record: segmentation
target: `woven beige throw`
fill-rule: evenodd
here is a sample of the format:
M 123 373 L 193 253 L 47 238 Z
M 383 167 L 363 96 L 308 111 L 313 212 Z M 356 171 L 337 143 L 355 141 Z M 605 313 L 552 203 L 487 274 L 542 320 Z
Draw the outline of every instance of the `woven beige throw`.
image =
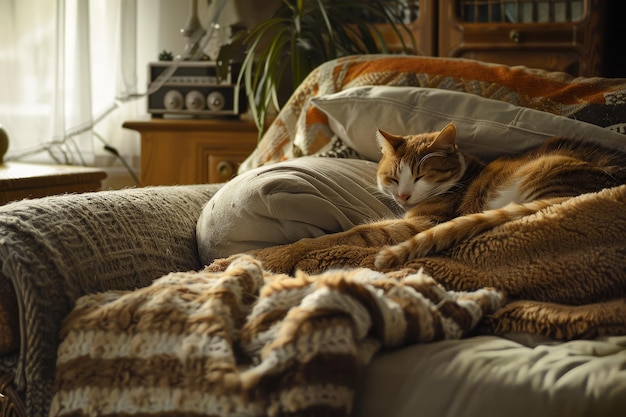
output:
M 460 338 L 475 327 L 484 316 L 500 306 L 502 298 L 499 292 L 488 288 L 473 292 L 449 292 L 423 273 L 395 279 L 369 269 L 334 270 L 318 275 L 298 274 L 295 278 L 266 272 L 257 260 L 242 254 L 223 272 L 172 273 L 155 281 L 151 286 L 132 291 L 102 293 L 81 298 L 63 326 L 51 416 L 93 416 L 122 415 L 162 416 L 252 416 L 315 415 L 344 416 L 350 414 L 355 386 L 364 367 L 378 349 L 451 338 Z

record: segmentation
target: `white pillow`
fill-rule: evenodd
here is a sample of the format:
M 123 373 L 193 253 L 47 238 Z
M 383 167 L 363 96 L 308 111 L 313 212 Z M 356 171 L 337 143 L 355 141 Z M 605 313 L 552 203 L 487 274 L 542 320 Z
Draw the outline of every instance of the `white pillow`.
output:
M 439 130 L 452 121 L 457 126 L 457 144 L 462 151 L 478 156 L 485 160 L 493 159 L 501 155 L 519 152 L 536 146 L 553 136 L 562 136 L 576 139 L 593 140 L 607 146 L 626 151 L 626 139 L 623 135 L 598 126 L 537 110 L 521 107 L 463 92 L 407 86 L 367 86 L 352 88 L 333 94 L 311 98 L 312 103 L 327 115 L 331 130 L 349 146 L 368 159 L 377 162 L 381 156 L 374 137 L 377 128 L 396 134 L 409 134 Z

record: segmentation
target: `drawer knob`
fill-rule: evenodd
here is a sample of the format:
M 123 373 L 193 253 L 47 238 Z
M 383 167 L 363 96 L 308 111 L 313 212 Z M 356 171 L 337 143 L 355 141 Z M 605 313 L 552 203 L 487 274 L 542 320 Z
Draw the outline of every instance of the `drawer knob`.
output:
M 516 30 L 511 30 L 509 33 L 509 37 L 512 41 L 516 43 L 520 43 L 521 41 L 521 33 Z
M 233 176 L 235 171 L 234 167 L 232 163 L 227 161 L 220 161 L 217 165 L 217 171 L 220 176 L 221 177 L 225 179 L 229 179 Z

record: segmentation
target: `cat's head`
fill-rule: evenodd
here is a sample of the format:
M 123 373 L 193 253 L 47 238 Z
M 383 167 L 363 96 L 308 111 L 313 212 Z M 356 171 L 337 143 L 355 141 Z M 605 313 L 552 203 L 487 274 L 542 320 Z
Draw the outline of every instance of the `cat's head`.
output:
M 456 128 L 453 124 L 449 124 L 440 131 L 404 136 L 391 134 L 378 129 L 376 136 L 382 155 L 378 168 L 377 177 L 379 189 L 390 196 L 405 209 L 409 209 L 419 203 L 434 196 L 444 193 L 457 183 L 464 173 L 466 167 L 464 158 L 456 146 Z

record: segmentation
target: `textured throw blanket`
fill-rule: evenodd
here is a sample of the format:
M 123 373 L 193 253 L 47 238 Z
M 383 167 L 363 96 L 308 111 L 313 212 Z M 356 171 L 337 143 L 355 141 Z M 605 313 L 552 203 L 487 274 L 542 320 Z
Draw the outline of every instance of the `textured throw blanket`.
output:
M 501 294 L 493 289 L 482 289 L 475 292 L 447 292 L 431 278 L 420 272 L 396 279 L 368 269 L 333 270 L 316 276 L 299 273 L 295 278 L 265 272 L 260 263 L 250 256 L 236 256 L 225 272 L 173 273 L 157 280 L 151 286 L 133 291 L 106 292 L 81 298 L 66 320 L 61 334 L 55 390 L 50 416 L 110 415 L 185 416 L 346 416 L 351 410 L 353 393 L 363 368 L 378 349 L 459 337 L 472 330 L 485 314 L 492 313 L 501 303 Z

